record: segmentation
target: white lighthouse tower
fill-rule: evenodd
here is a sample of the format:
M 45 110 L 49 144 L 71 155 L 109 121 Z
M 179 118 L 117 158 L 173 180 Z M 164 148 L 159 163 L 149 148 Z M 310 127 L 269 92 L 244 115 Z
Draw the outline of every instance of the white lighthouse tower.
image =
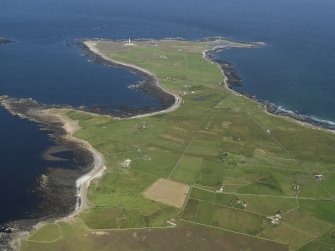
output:
M 131 42 L 131 39 L 129 38 L 127 43 L 123 45 L 128 46 L 134 46 L 135 44 Z

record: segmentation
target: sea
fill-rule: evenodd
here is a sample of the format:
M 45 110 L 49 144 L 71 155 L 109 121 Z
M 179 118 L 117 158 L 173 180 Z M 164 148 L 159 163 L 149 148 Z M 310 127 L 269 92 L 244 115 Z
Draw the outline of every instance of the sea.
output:
M 130 89 L 128 86 L 142 81 L 142 77 L 125 69 L 95 63 L 75 42 L 85 38 L 124 39 L 152 38 L 157 39 L 175 37 L 193 40 L 216 36 L 244 42 L 261 41 L 267 43 L 263 48 L 251 49 L 232 49 L 218 52 L 215 57 L 232 65 L 242 81 L 242 85 L 234 87 L 234 89 L 275 105 L 284 111 L 303 115 L 328 125 L 335 125 L 335 17 L 335 0 L 282 0 L 278 1 L 264 0 L 182 0 L 140 0 L 28 0 L 0 0 L 0 37 L 10 38 L 13 43 L 0 45 L 0 94 L 18 98 L 32 98 L 42 103 L 51 105 L 55 104 L 77 107 L 103 107 L 111 113 L 116 112 L 121 108 L 142 109 L 149 107 L 161 108 L 162 104 L 159 99 L 139 90 Z M 41 125 L 13 116 L 0 107 L 0 225 L 12 221 L 37 217 L 42 204 L 42 199 L 35 188 L 38 178 L 50 168 L 68 168 L 77 169 L 84 168 L 74 160 L 73 154 L 69 148 L 63 158 L 67 161 L 56 161 L 45 158 L 45 151 L 58 144 L 50 135 L 49 131 L 41 130 Z

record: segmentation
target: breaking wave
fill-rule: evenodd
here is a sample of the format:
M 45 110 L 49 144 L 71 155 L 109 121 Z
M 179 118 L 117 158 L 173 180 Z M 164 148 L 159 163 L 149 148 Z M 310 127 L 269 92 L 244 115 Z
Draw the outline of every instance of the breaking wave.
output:
M 283 116 L 287 116 L 303 122 L 304 122 L 320 127 L 328 129 L 335 130 L 335 121 L 332 121 L 318 118 L 317 116 L 311 115 L 306 115 L 300 114 L 297 112 L 287 109 L 282 106 L 278 106 L 278 105 L 272 103 L 266 102 L 267 107 L 268 111 L 274 114 Z

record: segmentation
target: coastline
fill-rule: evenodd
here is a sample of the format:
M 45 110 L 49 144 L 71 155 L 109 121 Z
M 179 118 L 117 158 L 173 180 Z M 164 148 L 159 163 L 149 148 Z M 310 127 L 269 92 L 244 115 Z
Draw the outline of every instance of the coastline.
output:
M 93 166 L 91 170 L 78 178 L 76 181 L 77 197 L 75 209 L 69 214 L 59 218 L 43 219 L 32 226 L 29 231 L 22 231 L 14 232 L 12 238 L 10 245 L 13 250 L 19 250 L 21 241 L 25 239 L 33 232 L 37 230 L 46 224 L 52 222 L 66 221 L 76 216 L 86 209 L 89 206 L 87 202 L 87 195 L 89 184 L 93 180 L 102 176 L 106 168 L 105 165 L 105 161 L 103 155 L 94 148 L 86 141 L 77 138 L 72 135 L 81 129 L 78 122 L 67 117 L 64 113 L 68 109 L 58 109 L 52 108 L 50 109 L 44 109 L 33 111 L 38 113 L 37 117 L 43 120 L 52 121 L 51 123 L 62 123 L 61 127 L 65 132 L 65 134 L 61 135 L 62 140 L 80 145 L 80 147 L 85 149 L 90 152 L 93 158 Z M 45 123 L 35 117 L 34 119 L 22 114 L 15 114 L 23 118 L 28 119 L 38 123 Z
M 235 95 L 239 96 L 243 96 L 263 106 L 263 111 L 267 114 L 271 116 L 278 117 L 303 126 L 311 128 L 315 130 L 321 130 L 330 133 L 335 133 L 335 130 L 321 125 L 323 124 L 317 124 L 311 120 L 307 121 L 305 116 L 298 114 L 294 114 L 290 116 L 289 113 L 276 113 L 271 111 L 268 103 L 262 101 L 257 99 L 257 97 L 253 97 L 245 93 L 238 92 L 232 88 L 233 84 L 230 83 L 230 79 L 225 72 L 225 66 L 210 57 L 209 53 L 224 49 L 226 47 L 218 47 L 212 49 L 203 51 L 203 58 L 208 61 L 216 64 L 220 70 L 223 76 L 224 80 L 223 82 L 226 89 Z M 240 80 L 240 77 L 233 72 L 232 75 Z M 230 70 L 233 71 L 233 68 L 230 67 Z
M 65 133 L 59 136 L 64 141 L 75 143 L 90 152 L 93 158 L 93 166 L 91 170 L 78 178 L 76 181 L 77 195 L 77 201 L 74 209 L 71 213 L 60 218 L 43 219 L 32 225 L 29 231 L 18 231 L 13 233 L 11 238 L 10 247 L 14 250 L 19 250 L 21 241 L 25 239 L 33 232 L 37 230 L 46 224 L 51 222 L 68 221 L 77 216 L 89 206 L 87 200 L 87 194 L 90 183 L 95 179 L 102 177 L 106 169 L 104 156 L 94 148 L 86 141 L 74 137 L 74 134 L 81 129 L 78 122 L 70 119 L 64 113 L 64 112 L 77 109 L 73 108 L 46 107 L 31 99 L 12 99 L 3 95 L 0 99 L 1 105 L 12 114 L 21 118 L 49 126 L 54 123 L 55 124 L 63 129 Z M 154 80 L 154 84 L 159 88 L 161 92 L 174 96 L 174 103 L 165 109 L 161 110 L 123 118 L 102 114 L 101 116 L 113 117 L 115 119 L 134 119 L 166 113 L 176 110 L 180 106 L 182 98 L 177 95 L 164 88 L 160 85 L 158 77 L 146 69 L 132 65 L 112 60 L 102 54 L 91 44 L 89 44 L 88 49 L 105 60 L 112 62 L 114 64 L 131 69 L 134 69 L 148 75 Z M 93 112 L 86 112 L 93 115 L 101 115 Z
M 81 128 L 78 122 L 67 117 L 63 112 L 65 111 L 61 109 L 48 109 L 43 111 L 42 112 L 47 116 L 53 116 L 58 118 L 63 124 L 62 128 L 66 131 L 66 134 L 62 137 L 67 141 L 75 142 L 80 145 L 91 153 L 93 157 L 93 168 L 87 173 L 80 177 L 76 180 L 77 194 L 78 197 L 75 209 L 72 213 L 64 218 L 65 219 L 76 216 L 77 215 L 88 207 L 87 200 L 87 190 L 91 181 L 97 178 L 102 176 L 105 169 L 106 169 L 105 164 L 104 156 L 94 148 L 86 141 L 77 138 L 73 136 L 76 132 L 80 130 Z
M 151 112 L 137 115 L 130 116 L 123 119 L 133 119 L 156 115 L 170 112 L 176 110 L 180 105 L 182 101 L 182 98 L 176 94 L 165 88 L 160 85 L 160 82 L 158 77 L 153 73 L 148 70 L 138 66 L 121 62 L 108 57 L 103 54 L 97 49 L 95 41 L 89 40 L 87 41 L 83 41 L 81 44 L 92 53 L 113 64 L 114 65 L 124 67 L 131 70 L 135 70 L 139 72 L 140 74 L 143 73 L 150 76 L 154 81 L 154 85 L 159 88 L 162 92 L 170 95 L 174 97 L 174 103 L 170 106 L 165 109 L 158 111 Z
M 78 199 L 76 205 L 75 210 L 66 216 L 55 220 L 54 222 L 65 221 L 70 220 L 75 217 L 88 207 L 87 200 L 87 193 L 90 183 L 97 178 L 102 177 L 106 168 L 104 160 L 104 156 L 95 149 L 86 141 L 74 137 L 75 133 L 81 129 L 77 121 L 72 120 L 63 113 L 72 109 L 53 108 L 41 109 L 37 112 L 39 112 L 38 116 L 45 119 L 42 123 L 49 123 L 45 122 L 51 118 L 53 118 L 59 122 L 66 133 L 62 136 L 64 140 L 74 142 L 80 145 L 91 153 L 93 157 L 93 168 L 87 173 L 83 175 L 76 180 L 77 194 Z M 182 101 L 181 97 L 166 89 L 161 86 L 158 77 L 151 72 L 135 65 L 123 63 L 109 58 L 101 53 L 96 47 L 94 41 L 85 41 L 84 43 L 90 51 L 108 61 L 120 66 L 139 71 L 149 75 L 154 79 L 154 83 L 163 91 L 175 97 L 175 101 L 173 105 L 160 111 L 131 116 L 124 118 L 120 118 L 109 115 L 101 115 L 112 117 L 116 119 L 134 119 L 166 113 L 176 110 L 180 105 Z M 224 79 L 224 87 L 235 95 L 243 96 L 265 106 L 263 111 L 270 115 L 290 120 L 301 125 L 311 127 L 315 129 L 328 131 L 329 132 L 334 133 L 334 131 L 323 128 L 285 116 L 272 113 L 268 111 L 265 104 L 246 95 L 238 92 L 229 87 L 229 79 L 221 65 L 208 57 L 209 52 L 219 49 L 223 49 L 226 47 L 203 50 L 203 58 L 208 61 L 217 65 L 221 71 Z M 41 221 L 35 225 L 27 234 L 19 235 L 12 242 L 13 248 L 17 248 L 21 240 L 25 239 L 29 233 L 38 229 L 49 221 Z M 34 119 L 28 115 L 22 115 L 21 117 L 29 119 L 39 123 L 41 123 L 38 119 Z M 96 113 L 88 112 L 89 114 L 97 115 Z M 20 116 L 20 113 L 14 114 Z
M 87 172 L 77 178 L 75 183 L 76 189 L 76 204 L 74 210 L 64 216 L 50 214 L 49 216 L 43 216 L 39 218 L 29 220 L 29 219 L 11 223 L 16 227 L 10 229 L 15 230 L 10 235 L 9 245 L 14 250 L 19 249 L 21 240 L 25 239 L 31 233 L 47 223 L 65 220 L 74 217 L 84 210 L 88 207 L 87 200 L 87 188 L 92 180 L 101 176 L 105 170 L 104 159 L 103 155 L 91 146 L 88 142 L 79 139 L 73 136 L 77 131 L 81 129 L 78 122 L 67 117 L 64 113 L 70 109 L 45 108 L 42 106 L 40 107 L 35 103 L 30 102 L 26 100 L 16 100 L 10 99 L 9 101 L 2 96 L 0 100 L 2 106 L 13 115 L 20 117 L 22 119 L 26 119 L 45 126 L 42 127 L 53 131 L 52 136 L 56 138 L 59 141 L 68 143 L 74 146 L 74 151 L 80 151 L 84 150 L 92 155 L 93 163 L 92 162 L 93 167 Z M 28 104 L 30 104 L 30 108 L 25 107 L 24 111 L 20 111 L 21 105 Z M 22 226 L 22 228 L 17 228 L 17 226 Z

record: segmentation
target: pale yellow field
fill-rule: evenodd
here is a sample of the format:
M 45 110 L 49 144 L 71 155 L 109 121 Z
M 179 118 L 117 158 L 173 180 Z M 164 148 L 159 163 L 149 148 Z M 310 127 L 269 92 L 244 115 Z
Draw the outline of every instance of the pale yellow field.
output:
M 182 208 L 185 202 L 188 193 L 190 189 L 191 188 L 187 185 L 169 180 L 165 179 L 159 179 L 154 183 L 147 189 L 145 191 L 143 194 L 146 198 L 154 201 L 163 203 L 172 206 L 179 208 Z

